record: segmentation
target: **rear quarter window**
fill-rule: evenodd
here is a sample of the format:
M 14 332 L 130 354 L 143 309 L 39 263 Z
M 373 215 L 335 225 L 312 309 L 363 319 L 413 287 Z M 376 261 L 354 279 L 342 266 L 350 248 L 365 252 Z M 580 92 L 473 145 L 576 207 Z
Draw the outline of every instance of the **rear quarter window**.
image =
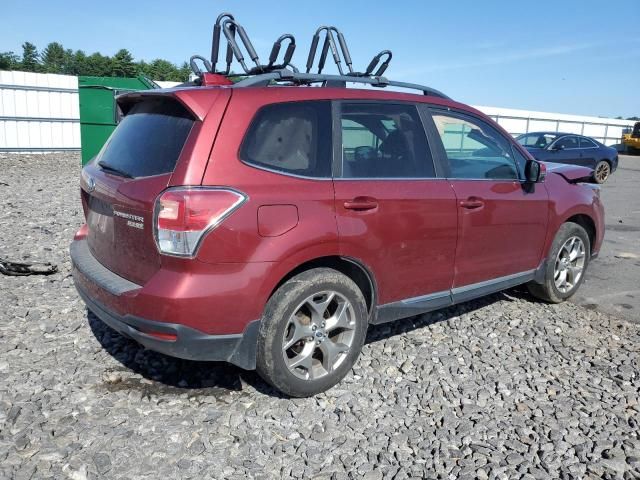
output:
M 273 104 L 261 108 L 253 119 L 241 146 L 240 157 L 244 162 L 255 166 L 290 174 L 320 178 L 331 177 L 331 114 L 330 101 L 310 101 Z
M 183 147 L 194 123 L 193 117 L 180 103 L 174 100 L 164 99 L 162 100 L 147 100 L 133 105 L 122 119 L 101 151 L 98 155 L 97 159 L 100 163 L 114 167 L 134 177 L 145 177 L 173 172 Z

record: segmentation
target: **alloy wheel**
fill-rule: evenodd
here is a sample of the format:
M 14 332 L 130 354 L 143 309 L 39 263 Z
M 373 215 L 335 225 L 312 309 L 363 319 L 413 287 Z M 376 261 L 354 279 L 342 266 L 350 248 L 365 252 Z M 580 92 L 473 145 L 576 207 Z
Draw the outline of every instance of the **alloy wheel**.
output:
M 572 290 L 577 284 L 581 278 L 583 273 L 586 259 L 585 245 L 581 238 L 572 235 L 562 246 L 556 258 L 554 270 L 554 282 L 557 289 L 562 293 L 566 293 Z
M 609 165 L 605 160 L 598 165 L 596 170 L 595 172 L 595 176 L 599 184 L 600 183 L 604 183 L 607 179 L 610 174 L 610 167 Z
M 353 344 L 355 336 L 356 318 L 354 309 L 350 302 L 341 294 L 335 291 L 323 291 L 311 295 L 301 302 L 289 319 L 285 328 L 283 338 L 283 354 L 285 363 L 291 373 L 304 380 L 315 380 L 329 374 L 341 365 L 347 356 Z

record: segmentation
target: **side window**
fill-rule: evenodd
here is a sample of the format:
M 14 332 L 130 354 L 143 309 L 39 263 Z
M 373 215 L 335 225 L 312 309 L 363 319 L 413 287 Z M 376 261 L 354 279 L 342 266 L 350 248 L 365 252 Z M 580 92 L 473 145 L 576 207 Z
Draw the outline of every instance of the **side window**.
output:
M 593 141 L 589 139 L 584 137 L 580 137 L 579 141 L 580 145 L 580 148 L 596 148 L 597 146 Z
M 579 148 L 578 142 L 578 138 L 574 136 L 566 136 L 558 140 L 554 146 L 557 149 L 574 149 Z
M 513 157 L 510 143 L 498 131 L 482 120 L 437 112 L 433 114 L 433 119 L 443 144 L 449 162 L 452 178 L 469 179 L 499 179 L 518 180 L 518 173 Z
M 513 156 L 519 168 L 520 173 L 525 171 L 526 164 L 529 159 L 524 156 L 515 146 L 512 146 L 512 150 Z
M 312 177 L 331 177 L 331 108 L 329 102 L 315 101 L 313 102 L 298 102 L 274 104 L 263 107 L 254 118 L 241 147 L 240 158 L 247 163 L 257 166 L 293 174 Z
M 342 154 L 342 178 L 433 178 L 435 174 L 431 155 L 422 123 L 415 105 L 358 103 L 344 103 L 341 108 Z

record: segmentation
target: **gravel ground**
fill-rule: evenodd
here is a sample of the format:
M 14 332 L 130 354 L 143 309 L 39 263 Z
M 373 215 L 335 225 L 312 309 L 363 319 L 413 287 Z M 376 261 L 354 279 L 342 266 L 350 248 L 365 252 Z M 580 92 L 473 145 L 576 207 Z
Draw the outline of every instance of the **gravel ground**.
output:
M 61 272 L 49 277 L 0 277 L 0 478 L 123 478 L 368 478 L 640 478 L 640 326 L 568 303 L 554 306 L 534 302 L 524 293 L 513 291 L 371 330 L 360 361 L 349 376 L 333 390 L 311 399 L 288 399 L 280 397 L 253 373 L 222 364 L 180 361 L 145 350 L 112 331 L 85 310 L 72 285 L 67 247 L 82 219 L 77 183 L 79 160 L 77 156 L 0 156 L 0 257 L 55 261 Z

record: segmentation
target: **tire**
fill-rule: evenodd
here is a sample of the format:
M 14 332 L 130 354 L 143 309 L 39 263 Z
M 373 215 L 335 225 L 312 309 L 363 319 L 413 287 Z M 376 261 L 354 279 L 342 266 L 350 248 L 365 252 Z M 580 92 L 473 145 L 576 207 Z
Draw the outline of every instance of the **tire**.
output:
M 365 340 L 368 323 L 367 307 L 362 292 L 352 280 L 338 271 L 327 268 L 316 268 L 294 276 L 277 289 L 266 305 L 258 336 L 256 370 L 263 379 L 286 395 L 294 397 L 308 397 L 327 390 L 342 380 L 357 360 Z
M 611 174 L 611 164 L 606 160 L 600 160 L 596 165 L 594 169 L 593 179 L 596 183 L 601 184 L 605 183 Z
M 572 222 L 567 222 L 560 227 L 553 242 L 545 267 L 544 283 L 530 282 L 527 286 L 532 295 L 542 300 L 552 303 L 560 303 L 573 296 L 584 280 L 590 258 L 591 245 L 588 234 L 582 226 Z M 577 256 L 575 266 L 582 266 L 577 282 L 575 279 L 577 270 L 570 270 L 563 261 L 564 258 L 571 258 L 574 248 L 578 247 L 578 242 L 573 243 L 573 248 L 565 248 L 572 240 L 578 238 L 582 244 L 582 256 Z M 561 283 L 563 273 L 557 273 L 563 270 L 567 284 L 559 287 L 557 281 Z M 573 261 L 569 261 L 569 266 L 575 265 Z

